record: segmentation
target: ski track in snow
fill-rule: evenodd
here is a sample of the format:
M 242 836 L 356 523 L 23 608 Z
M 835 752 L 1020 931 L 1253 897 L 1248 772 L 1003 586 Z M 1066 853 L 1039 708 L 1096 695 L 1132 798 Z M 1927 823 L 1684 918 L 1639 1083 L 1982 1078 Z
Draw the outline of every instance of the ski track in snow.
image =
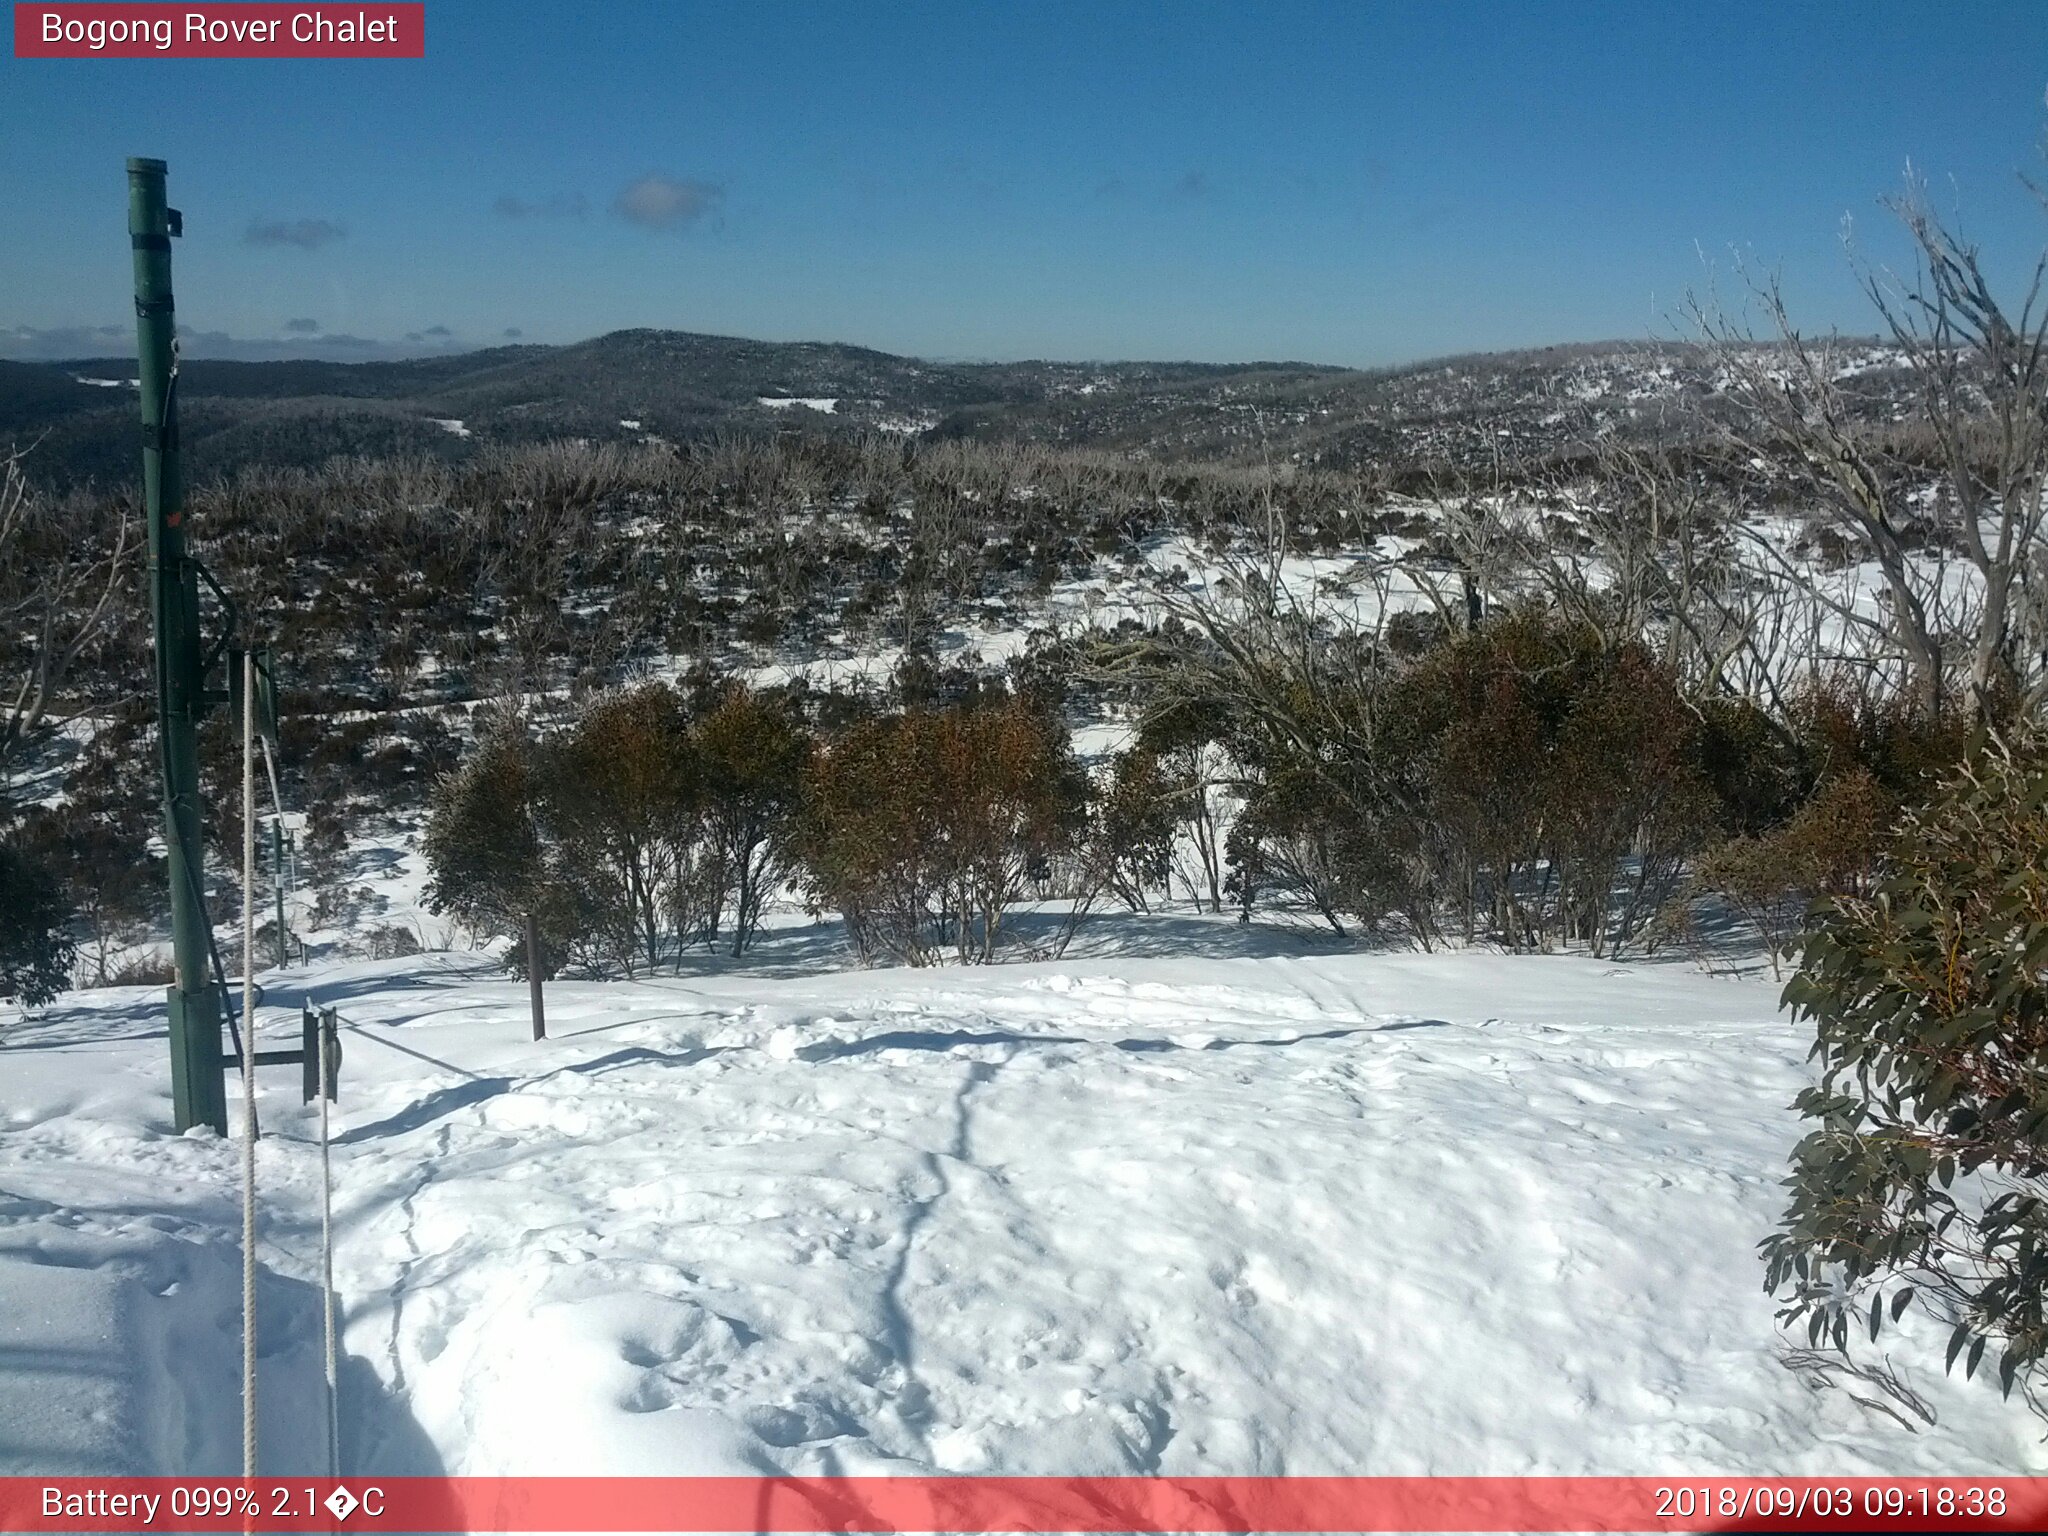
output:
M 1913 1315 L 1882 1351 L 1940 1418 L 1920 1433 L 1788 1371 L 1753 1247 L 1777 1217 L 1807 1037 L 1776 1012 L 1773 986 L 1662 966 L 1480 953 L 1115 960 L 771 978 L 737 975 L 550 987 L 551 1041 L 527 1042 L 523 991 L 482 956 L 434 955 L 273 975 L 273 1029 L 290 1032 L 301 994 L 335 1003 L 347 1023 L 334 1157 L 349 1470 L 553 1473 L 1364 1473 L 1897 1474 L 2048 1469 L 2039 1423 L 1980 1384 L 1941 1376 L 1938 1321 Z M 233 1146 L 169 1133 L 158 997 L 109 989 L 6 1026 L 0 1048 L 0 1471 L 230 1472 L 237 1462 L 238 1225 Z M 264 1084 L 265 1461 L 278 1472 L 318 1466 L 317 1151 L 290 1072 Z M 167 1369 L 174 1350 L 206 1360 L 183 1384 Z

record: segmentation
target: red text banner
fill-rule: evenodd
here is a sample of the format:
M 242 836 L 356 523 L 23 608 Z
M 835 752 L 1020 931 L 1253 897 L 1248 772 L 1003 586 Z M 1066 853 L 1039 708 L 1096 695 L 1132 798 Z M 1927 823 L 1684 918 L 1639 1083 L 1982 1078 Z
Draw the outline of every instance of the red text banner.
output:
M 0 1478 L 0 1531 L 347 1532 L 955 1532 L 1206 1532 L 2033 1531 L 2048 1529 L 2048 1478 L 1806 1478 L 1278 1477 L 961 1477 L 595 1478 L 178 1479 Z
M 425 49 L 424 3 L 315 4 L 225 3 L 170 4 L 68 3 L 14 5 L 14 41 L 16 58 L 243 58 L 424 58 Z

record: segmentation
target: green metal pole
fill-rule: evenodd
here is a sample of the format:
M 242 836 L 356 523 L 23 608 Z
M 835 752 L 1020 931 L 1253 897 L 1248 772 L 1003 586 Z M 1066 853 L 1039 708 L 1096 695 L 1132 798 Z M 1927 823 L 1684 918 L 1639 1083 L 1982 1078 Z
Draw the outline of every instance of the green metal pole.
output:
M 204 705 L 197 571 L 187 556 L 175 403 L 175 328 L 169 240 L 178 222 L 166 203 L 164 161 L 129 159 L 129 213 L 136 302 L 144 477 L 159 708 L 164 825 L 169 861 L 175 979 L 168 993 L 174 1118 L 179 1132 L 206 1123 L 224 1136 L 228 1130 L 220 1000 L 209 973 L 209 928 L 202 898 L 201 806 L 196 729 Z
M 280 970 L 288 967 L 287 938 L 285 917 L 286 876 L 283 833 L 281 816 L 273 815 L 272 823 L 273 881 L 275 901 L 275 929 L 277 965 Z

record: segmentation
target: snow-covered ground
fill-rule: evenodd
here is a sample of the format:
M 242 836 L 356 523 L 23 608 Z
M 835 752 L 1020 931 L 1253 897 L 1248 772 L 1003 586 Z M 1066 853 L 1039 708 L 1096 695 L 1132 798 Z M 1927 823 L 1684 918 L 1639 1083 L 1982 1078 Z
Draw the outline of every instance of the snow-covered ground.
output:
M 346 1057 L 333 1152 L 348 1470 L 384 1472 L 1630 1473 L 1879 1474 L 2048 1471 L 2041 1424 L 1985 1386 L 1941 1375 L 1939 1325 L 1912 1315 L 1884 1351 L 1933 1424 L 1874 1383 L 1820 1392 L 1776 1331 L 1753 1247 L 1776 1219 L 1806 1045 L 1764 981 L 1566 957 L 1334 953 L 1265 929 L 1172 915 L 1118 920 L 1086 959 L 965 970 L 845 972 L 837 930 L 794 921 L 771 934 L 750 971 L 549 987 L 550 1040 L 528 1042 L 524 991 L 482 954 L 442 953 L 273 975 L 268 1014 L 286 1035 L 304 995 L 341 1009 Z M 239 1225 L 234 1144 L 171 1134 L 159 992 L 79 992 L 31 1019 L 0 1014 L 0 1471 L 230 1472 L 238 1465 Z M 265 1073 L 261 1316 L 268 1470 L 319 1468 L 318 1153 L 292 1068 Z

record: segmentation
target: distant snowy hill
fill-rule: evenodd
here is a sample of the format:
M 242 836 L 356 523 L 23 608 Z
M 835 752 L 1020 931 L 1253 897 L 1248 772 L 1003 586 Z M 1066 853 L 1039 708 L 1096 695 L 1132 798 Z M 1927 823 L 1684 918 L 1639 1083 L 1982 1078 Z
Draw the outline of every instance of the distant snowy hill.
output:
M 774 343 L 673 331 L 627 330 L 564 346 L 525 345 L 398 362 L 187 360 L 180 371 L 188 472 L 201 480 L 249 464 L 318 466 L 337 454 L 461 455 L 483 445 L 580 436 L 594 441 L 681 440 L 720 430 L 831 430 L 1104 448 L 1156 458 L 1284 459 L 1338 468 L 1418 462 L 1509 467 L 1564 449 L 1585 434 L 1661 422 L 1689 431 L 1686 408 L 1711 400 L 1722 384 L 1700 351 L 1682 344 L 1598 343 L 1469 356 L 1366 371 L 1302 363 L 934 362 L 832 343 Z M 110 357 L 59 364 L 0 363 L 0 441 L 41 439 L 36 469 L 54 480 L 123 481 L 137 473 L 133 398 L 79 380 L 128 378 L 132 360 Z M 1880 418 L 1907 399 L 1896 353 L 1874 343 L 1846 343 L 1845 367 Z M 464 421 L 475 441 L 451 440 L 438 421 Z

